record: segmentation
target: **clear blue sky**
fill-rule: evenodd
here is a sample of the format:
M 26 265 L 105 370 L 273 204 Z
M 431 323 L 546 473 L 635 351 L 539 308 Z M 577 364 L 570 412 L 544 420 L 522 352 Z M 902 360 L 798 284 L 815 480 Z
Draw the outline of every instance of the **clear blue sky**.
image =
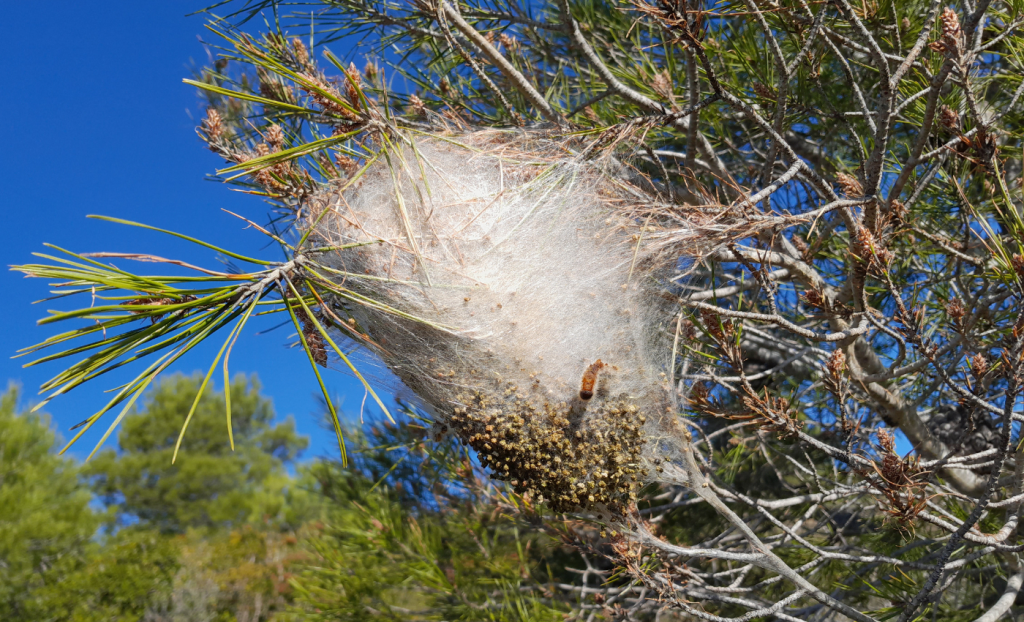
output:
M 215 255 L 158 234 L 86 219 L 86 213 L 110 215 L 188 233 L 242 253 L 272 259 L 278 258 L 260 233 L 244 230 L 241 222 L 220 210 L 224 208 L 263 223 L 267 206 L 203 178 L 223 164 L 203 147 L 193 128 L 204 113 L 194 89 L 181 83 L 193 66 L 206 63 L 203 17 L 185 15 L 203 6 L 202 0 L 131 2 L 118 1 L 86 2 L 65 0 L 45 3 L 7 2 L 0 25 L 1 82 L 4 95 L 0 99 L 0 163 L 5 189 L 0 200 L 5 215 L 0 259 L 5 266 L 29 262 L 45 241 L 75 251 L 148 252 L 217 268 Z M 337 454 L 333 433 L 320 428 L 316 384 L 301 350 L 287 350 L 288 330 L 255 335 L 263 326 L 250 324 L 231 357 L 233 371 L 257 373 L 280 418 L 293 413 L 300 431 L 311 436 L 309 456 Z M 24 359 L 9 359 L 17 350 L 49 337 L 57 329 L 34 324 L 48 308 L 69 308 L 69 301 L 29 304 L 47 295 L 46 282 L 3 270 L 0 341 L 0 378 L 22 384 L 22 404 L 31 405 L 42 382 L 61 369 L 55 364 L 23 369 Z M 67 438 L 69 428 L 97 410 L 109 397 L 103 392 L 131 376 L 110 374 L 47 405 L 57 430 Z M 336 371 L 325 374 L 331 393 L 345 396 L 344 407 L 350 416 L 357 416 L 364 393 L 356 379 Z M 212 346 L 186 356 L 176 370 L 190 373 L 210 365 Z M 74 455 L 85 456 L 100 435 L 91 433 L 75 447 Z M 331 50 L 341 57 L 362 57 L 363 52 L 335 45 Z

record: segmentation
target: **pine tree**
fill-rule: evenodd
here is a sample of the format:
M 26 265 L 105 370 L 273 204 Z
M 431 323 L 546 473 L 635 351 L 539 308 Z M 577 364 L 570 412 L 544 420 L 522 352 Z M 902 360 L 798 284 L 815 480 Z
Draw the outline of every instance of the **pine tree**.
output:
M 257 379 L 238 376 L 231 385 L 233 449 L 225 430 L 223 393 L 206 393 L 192 413 L 187 432 L 179 447 L 175 446 L 200 385 L 199 379 L 176 375 L 159 382 L 140 411 L 125 417 L 118 438 L 120 452 L 108 450 L 98 455 L 84 468 L 98 492 L 116 512 L 168 533 L 184 533 L 187 529 L 227 528 L 270 522 L 286 527 L 289 519 L 286 496 L 290 482 L 285 469 L 308 444 L 308 438 L 297 435 L 291 419 L 275 424 L 272 403 L 260 394 Z
M 78 468 L 70 459 L 58 457 L 52 451 L 55 437 L 45 416 L 17 412 L 18 390 L 12 387 L 4 394 L 0 403 L 0 537 L 0 619 L 9 620 L 45 619 L 41 614 L 45 609 L 36 591 L 60 579 L 64 572 L 81 562 L 87 553 L 90 539 L 98 528 L 102 517 L 89 508 L 91 494 L 80 476 Z
M 210 107 L 199 134 L 228 164 L 218 175 L 275 205 L 267 232 L 289 259 L 278 263 L 220 250 L 245 266 L 238 275 L 202 270 L 190 281 L 134 274 L 81 254 L 18 268 L 88 296 L 80 309 L 48 320 L 96 319 L 40 347 L 92 335 L 81 360 L 45 387 L 55 395 L 135 356 L 139 349 L 163 356 L 117 392 L 111 406 L 129 407 L 164 367 L 222 328 L 223 345 L 208 379 L 256 308 L 285 316 L 321 387 L 321 367 L 333 360 L 351 366 L 347 345 L 369 347 L 397 367 L 394 334 L 433 335 L 446 364 L 456 365 L 472 339 L 438 318 L 409 312 L 409 285 L 359 262 L 384 241 L 418 269 L 418 291 L 430 291 L 430 249 L 414 227 L 399 172 L 417 162 L 423 180 L 434 174 L 429 159 L 415 154 L 424 136 L 464 151 L 463 162 L 490 157 L 480 136 L 525 136 L 513 163 L 517 182 L 529 187 L 528 160 L 545 167 L 537 185 L 548 183 L 560 163 L 590 172 L 594 161 L 623 172 L 618 184 L 588 186 L 598 199 L 624 205 L 598 236 L 628 233 L 643 272 L 651 248 L 669 254 L 680 274 L 662 281 L 662 302 L 671 306 L 660 333 L 671 418 L 658 401 L 657 422 L 672 422 L 629 467 L 646 471 L 649 488 L 605 512 L 580 502 L 571 519 L 604 523 L 606 530 L 562 532 L 580 551 L 609 550 L 615 568 L 589 568 L 578 582 L 537 584 L 586 597 L 577 610 L 581 616 L 822 619 L 998 619 L 1011 616 L 1024 578 L 1014 541 L 1022 495 L 1018 401 L 1024 376 L 1024 334 L 1019 311 L 1024 293 L 1024 222 L 1021 205 L 1021 6 L 1015 2 L 806 2 L 800 0 L 724 2 L 559 0 L 543 3 L 255 0 L 217 5 L 217 60 L 193 79 Z M 502 477 L 493 433 L 467 402 L 446 405 L 426 395 L 445 378 L 426 353 L 403 378 L 432 409 L 438 438 L 455 431 Z M 361 189 L 391 175 L 401 234 L 385 240 L 368 235 L 338 247 L 323 232 L 363 226 L 344 207 Z M 366 42 L 371 61 L 362 69 L 336 54 L 354 39 Z M 548 512 L 547 528 L 560 529 L 562 517 Z M 343 427 L 332 404 L 331 417 L 341 442 Z M 562 466 L 528 463 L 531 472 Z

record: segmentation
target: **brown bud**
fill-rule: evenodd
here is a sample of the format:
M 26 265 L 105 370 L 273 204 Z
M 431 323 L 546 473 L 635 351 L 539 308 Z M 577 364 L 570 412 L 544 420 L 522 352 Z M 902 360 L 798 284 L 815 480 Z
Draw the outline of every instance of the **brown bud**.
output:
M 760 97 L 774 102 L 777 98 L 776 93 L 769 87 L 759 82 L 755 82 L 752 87 L 753 91 Z
M 828 311 L 830 306 L 827 300 L 820 291 L 812 289 L 806 291 L 804 294 L 804 299 L 809 305 L 822 310 Z
M 341 153 L 336 153 L 334 158 L 336 166 L 347 175 L 350 176 L 358 170 L 359 166 L 356 160 Z
M 334 87 L 315 75 L 305 73 L 302 77 L 309 86 L 304 83 L 300 83 L 300 88 L 309 94 L 313 101 L 321 107 L 325 112 L 337 114 L 352 121 L 359 121 L 359 116 L 346 107 L 338 103 L 339 95 L 337 91 Z
M 363 72 L 367 79 L 371 81 L 375 80 L 378 74 L 379 70 L 376 64 L 369 60 L 364 68 Z
M 837 348 L 830 357 L 827 363 L 828 377 L 824 379 L 823 383 L 827 389 L 829 391 L 841 399 L 844 397 L 846 385 L 844 375 L 846 368 L 846 358 L 844 352 Z
M 498 38 L 499 41 L 503 47 L 507 50 L 511 50 L 517 47 L 518 43 L 517 39 L 504 33 L 501 33 Z
M 292 49 L 296 62 L 301 66 L 307 65 L 309 61 L 308 51 L 300 38 L 297 37 L 292 39 Z
M 894 451 L 895 443 L 895 437 L 893 432 L 887 428 L 883 428 L 878 430 L 877 434 L 880 446 L 885 453 L 891 453 Z
M 361 106 L 361 100 L 360 87 L 362 83 L 362 78 L 361 74 L 353 62 L 345 72 L 348 79 L 346 82 L 346 95 L 353 108 L 359 109 Z
M 958 114 L 948 106 L 943 105 L 940 110 L 939 118 L 942 125 L 948 129 L 954 131 L 959 131 L 960 127 L 960 118 Z
M 295 313 L 302 326 L 302 334 L 305 342 L 315 363 L 325 368 L 328 360 L 327 352 L 322 335 L 306 313 L 304 309 L 298 308 Z
M 907 212 L 905 205 L 897 199 L 893 199 L 890 204 L 892 216 L 896 222 L 904 222 Z
M 943 38 L 949 38 L 959 41 L 962 34 L 958 16 L 952 8 L 946 7 L 943 11 L 941 19 L 942 23 L 942 34 Z
M 1024 279 L 1024 255 L 1018 254 L 1014 254 L 1011 259 L 1012 265 L 1014 269 L 1017 273 L 1020 278 Z
M 961 42 L 963 34 L 960 25 L 959 19 L 955 11 L 948 7 L 943 10 L 941 19 L 942 25 L 942 33 L 941 38 L 937 41 L 929 44 L 929 48 L 937 52 L 958 54 L 960 50 Z
M 426 111 L 426 107 L 423 101 L 416 95 L 412 94 L 409 99 L 409 103 L 413 110 L 416 115 L 423 115 Z
M 651 84 L 652 89 L 660 96 L 665 99 L 669 100 L 673 99 L 673 86 L 667 70 L 665 70 L 655 75 Z
M 717 313 L 708 309 L 701 309 L 701 318 L 704 325 L 708 332 L 718 341 L 723 341 L 726 336 L 722 328 L 728 323 L 728 320 L 722 320 L 721 316 Z
M 863 197 L 864 195 L 863 187 L 857 178 L 846 173 L 841 172 L 837 174 L 837 181 L 842 191 L 850 198 L 856 198 Z
M 829 358 L 827 365 L 830 374 L 837 378 L 841 377 L 846 368 L 846 364 L 845 355 L 842 350 L 836 349 Z
M 952 298 L 945 306 L 946 312 L 953 321 L 958 324 L 962 321 L 966 313 L 966 310 L 961 299 L 957 298 Z
M 209 142 L 216 142 L 223 134 L 224 129 L 221 117 L 219 113 L 216 109 L 211 107 L 207 111 L 207 115 L 203 123 L 203 128 L 207 136 Z
M 282 150 L 285 138 L 282 128 L 277 124 L 273 124 L 267 129 L 265 137 L 272 151 L 276 152 Z
M 855 242 L 852 249 L 855 255 L 863 260 L 870 261 L 875 254 L 878 244 L 875 238 L 869 230 L 865 227 L 861 227 L 856 233 L 855 238 Z
M 807 242 L 800 236 L 794 234 L 791 241 L 794 247 L 804 255 L 806 254 L 809 249 Z
M 989 367 L 988 362 L 984 355 L 980 352 L 970 359 L 970 367 L 973 374 L 978 381 L 987 373 Z

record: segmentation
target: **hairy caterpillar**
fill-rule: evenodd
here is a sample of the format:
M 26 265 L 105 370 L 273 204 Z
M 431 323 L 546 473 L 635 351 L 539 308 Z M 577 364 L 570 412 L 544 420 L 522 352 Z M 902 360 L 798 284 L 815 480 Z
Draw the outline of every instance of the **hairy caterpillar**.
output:
M 593 391 L 598 372 L 605 366 L 602 361 L 599 359 L 589 366 L 582 376 L 581 387 L 579 395 L 582 400 L 589 400 L 595 395 Z

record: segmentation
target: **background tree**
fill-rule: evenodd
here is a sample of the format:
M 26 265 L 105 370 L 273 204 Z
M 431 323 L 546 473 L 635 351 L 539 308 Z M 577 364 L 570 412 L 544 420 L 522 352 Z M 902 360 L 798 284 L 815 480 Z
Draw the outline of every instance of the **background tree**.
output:
M 97 456 L 83 469 L 111 510 L 134 524 L 107 541 L 95 562 L 104 563 L 109 575 L 90 573 L 70 578 L 64 592 L 70 596 L 85 592 L 80 602 L 89 603 L 106 589 L 122 600 L 110 606 L 128 617 L 144 614 L 150 622 L 186 620 L 267 620 L 285 608 L 289 565 L 297 554 L 294 531 L 319 513 L 317 500 L 310 497 L 308 485 L 287 472 L 309 441 L 296 433 L 291 419 L 276 423 L 271 401 L 260 394 L 257 379 L 238 376 L 231 385 L 233 446 L 225 431 L 225 395 L 216 391 L 206 392 L 192 410 L 201 380 L 178 375 L 163 380 L 153 389 L 141 411 L 126 416 L 118 437 L 120 451 L 109 450 Z M 129 573 L 135 582 L 149 587 L 134 594 L 112 575 Z M 176 459 L 172 461 L 181 429 L 191 412 L 188 435 L 182 439 Z M 132 568 L 131 558 L 118 556 L 137 550 L 138 568 Z M 161 553 L 168 557 L 159 561 L 152 557 Z
M 57 581 L 64 573 L 80 564 L 88 551 L 90 539 L 100 524 L 102 516 L 95 514 L 89 507 L 91 494 L 79 475 L 78 465 L 51 452 L 56 437 L 48 428 L 47 418 L 38 415 L 17 413 L 18 391 L 13 387 L 8 389 L 0 401 L 0 535 L 0 619 L 18 620 L 39 619 L 42 603 L 37 591 Z
M 275 203 L 270 232 L 288 259 L 277 262 L 230 255 L 250 267 L 231 274 L 205 270 L 191 280 L 139 276 L 83 256 L 20 268 L 108 302 L 52 318 L 97 320 L 45 346 L 107 330 L 115 334 L 76 351 L 87 356 L 45 388 L 55 391 L 83 382 L 142 348 L 167 353 L 117 393 L 113 404 L 132 402 L 168 363 L 219 328 L 231 325 L 223 353 L 256 307 L 286 313 L 314 371 L 332 359 L 350 362 L 332 335 L 368 345 L 373 339 L 348 320 L 354 306 L 376 303 L 355 297 L 344 280 L 324 277 L 331 264 L 302 232 L 290 231 L 319 189 L 353 184 L 404 133 L 507 124 L 562 137 L 567 151 L 581 158 L 612 153 L 647 179 L 657 195 L 643 216 L 644 230 L 669 245 L 698 231 L 707 243 L 688 275 L 664 289 L 677 308 L 665 328 L 672 346 L 665 374 L 681 401 L 679 424 L 690 430 L 692 454 L 658 463 L 648 496 L 609 529 L 565 533 L 579 551 L 611 550 L 612 568 L 587 567 L 583 577 L 601 577 L 600 589 L 587 591 L 587 580 L 544 585 L 591 598 L 577 611 L 654 618 L 674 612 L 704 619 L 998 619 L 1013 615 L 1024 578 L 1017 535 L 1022 495 L 1018 400 L 1024 375 L 1024 334 L 1019 311 L 1024 293 L 1024 225 L 1020 184 L 1021 6 L 1017 1 L 807 3 L 802 0 L 724 2 L 567 0 L 544 4 L 432 1 L 404 3 L 327 0 L 296 5 L 266 0 L 218 6 L 219 59 L 192 82 L 207 94 L 211 109 L 200 133 L 229 163 L 222 176 Z M 361 71 L 322 48 L 360 36 L 382 57 Z M 267 14 L 266 29 L 251 17 Z M 903 438 L 912 455 L 896 451 Z
M 10 388 L 0 404 L 0 494 L 5 504 L 0 514 L 0 571 L 2 578 L 0 613 L 3 620 L 194 622 L 205 620 L 267 621 L 284 611 L 289 601 L 291 566 L 304 557 L 295 531 L 322 513 L 315 479 L 308 475 L 291 476 L 285 468 L 308 440 L 295 434 L 290 422 L 275 423 L 269 400 L 259 394 L 258 386 L 239 376 L 234 386 L 239 417 L 236 421 L 237 454 L 203 455 L 202 468 L 189 471 L 208 485 L 183 496 L 182 471 L 170 463 L 170 456 L 153 419 L 135 414 L 120 436 L 129 445 L 85 465 L 57 456 L 45 417 L 16 413 L 17 391 Z M 182 376 L 167 379 L 149 394 L 147 411 L 180 423 L 187 415 L 198 383 Z M 91 508 L 94 494 L 115 500 L 104 513 Z M 214 411 L 220 425 L 223 412 L 207 408 L 196 411 L 200 430 L 211 424 L 202 419 Z M 224 494 L 234 484 L 244 495 Z M 240 506 L 229 513 L 222 504 L 234 502 Z M 213 392 L 205 399 L 214 402 L 222 396 Z M 188 460 L 188 453 L 181 454 L 178 464 Z
M 294 605 L 285 619 L 306 620 L 468 620 L 522 621 L 563 620 L 577 602 L 577 595 L 550 589 L 555 582 L 572 583 L 575 575 L 565 565 L 585 566 L 577 554 L 557 537 L 536 530 L 536 518 L 491 483 L 466 452 L 449 443 L 439 446 L 429 441 L 420 422 L 406 418 L 397 425 L 386 422 L 373 424 L 365 433 L 353 429 L 349 434 L 354 461 L 347 468 L 330 461 L 319 462 L 309 471 L 328 508 L 324 518 L 311 524 L 300 540 L 308 555 L 293 564 Z
M 153 619 L 152 612 L 164 609 L 175 591 L 175 576 L 180 570 L 179 542 L 156 531 L 143 528 L 128 528 L 117 533 L 107 535 L 88 548 L 88 554 L 74 564 L 66 564 L 57 570 L 48 583 L 33 590 L 32 597 L 37 606 L 31 614 L 12 617 L 17 620 L 44 620 L 86 622 L 126 622 Z
M 266 521 L 285 526 L 299 517 L 290 516 L 285 497 L 294 492 L 286 469 L 307 445 L 309 440 L 296 434 L 292 420 L 275 424 L 271 401 L 259 395 L 258 380 L 237 377 L 232 384 L 232 425 L 234 450 L 225 431 L 224 398 L 219 392 L 206 393 L 196 406 L 176 460 L 171 462 L 180 433 L 199 389 L 200 380 L 178 375 L 165 380 L 155 387 L 142 411 L 126 416 L 118 436 L 120 452 L 109 450 L 92 459 L 85 471 L 94 478 L 95 489 L 115 511 L 136 517 L 140 521 L 166 532 L 181 533 L 190 528 L 229 528 Z
M 141 479 L 157 490 L 166 476 L 173 485 L 181 475 L 168 461 L 141 460 L 150 450 L 167 458 L 164 443 L 145 441 L 136 423 L 152 421 L 141 413 L 131 416 L 120 438 L 131 444 L 82 469 L 74 460 L 57 457 L 43 417 L 15 414 L 16 391 L 6 394 L 0 416 L 0 454 L 5 459 L 2 491 L 6 496 L 3 560 L 4 620 L 174 622 L 342 619 L 460 619 L 529 620 L 562 619 L 576 598 L 546 597 L 541 584 L 551 580 L 572 581 L 564 562 L 579 559 L 555 537 L 535 532 L 522 512 L 474 466 L 468 455 L 451 444 L 440 448 L 426 440 L 423 427 L 413 420 L 372 426 L 365 434 L 355 430 L 349 437 L 355 460 L 347 468 L 327 459 L 299 466 L 295 478 L 283 471 L 245 484 L 251 498 L 247 518 L 230 521 L 190 521 L 196 498 L 146 496 L 148 512 L 135 514 L 129 526 L 117 528 L 118 517 L 138 506 L 117 502 L 105 514 L 91 510 L 87 476 L 99 466 L 117 473 L 117 478 L 95 478 L 105 496 L 127 497 Z M 268 400 L 240 377 L 233 388 L 251 401 L 236 412 L 252 412 L 249 429 L 263 427 L 263 434 L 235 434 L 239 452 L 255 438 L 269 438 L 265 447 L 303 444 L 287 426 L 274 426 Z M 160 384 L 148 398 L 145 411 L 179 421 L 185 417 L 198 383 L 179 375 Z M 217 482 L 221 466 L 250 471 L 245 461 L 204 462 L 207 481 Z M 273 507 L 274 515 L 255 514 L 254 507 Z M 272 497 L 273 503 L 256 506 L 251 501 Z

